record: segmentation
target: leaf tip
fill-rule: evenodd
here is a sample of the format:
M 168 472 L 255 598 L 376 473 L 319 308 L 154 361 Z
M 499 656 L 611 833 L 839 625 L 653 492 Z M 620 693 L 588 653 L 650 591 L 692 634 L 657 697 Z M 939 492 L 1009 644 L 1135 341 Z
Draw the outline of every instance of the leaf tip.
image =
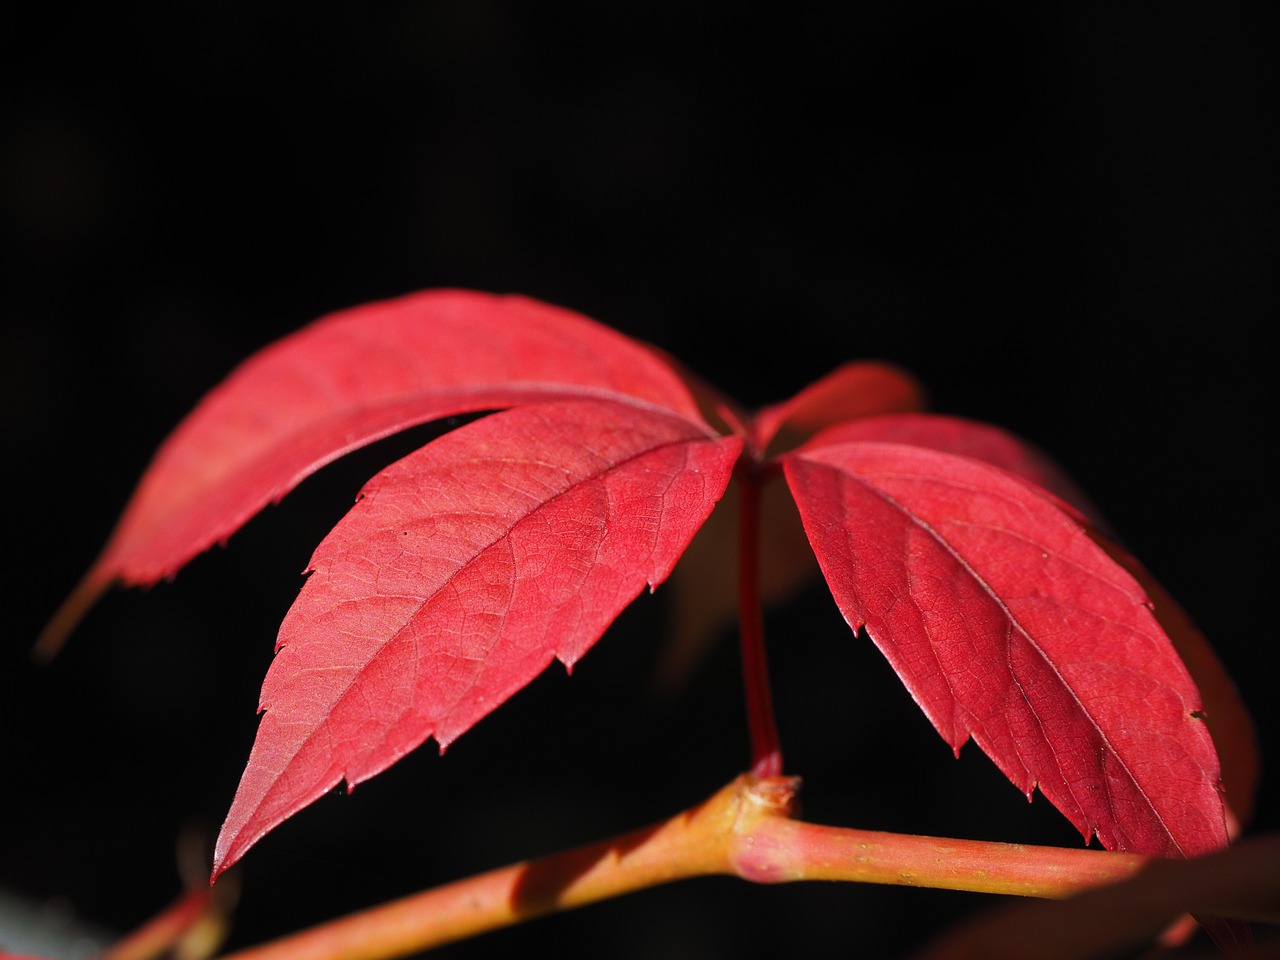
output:
M 31 651 L 32 659 L 40 663 L 48 663 L 55 657 L 65 644 L 70 635 L 86 614 L 112 583 L 113 578 L 102 573 L 96 565 L 80 582 L 59 607 L 40 633 Z
M 224 833 L 220 833 L 217 839 L 209 879 L 209 885 L 213 886 L 219 877 L 241 857 L 240 852 L 232 855 L 231 844 Z

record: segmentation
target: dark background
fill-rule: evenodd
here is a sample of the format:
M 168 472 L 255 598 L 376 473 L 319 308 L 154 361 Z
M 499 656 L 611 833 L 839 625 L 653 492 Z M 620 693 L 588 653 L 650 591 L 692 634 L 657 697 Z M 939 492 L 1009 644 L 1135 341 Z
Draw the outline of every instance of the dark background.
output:
M 1064 5 L 793 7 L 753 17 L 711 3 L 524 4 L 455 0 L 421 3 L 46 7 L 8 12 L 0 49 L 0 190 L 8 626 L 0 649 L 1 885 L 68 903 L 82 917 L 118 930 L 132 927 L 178 892 L 172 845 L 184 826 L 217 829 L 253 739 L 257 688 L 310 550 L 376 469 L 406 448 L 393 441 L 329 469 L 168 584 L 106 597 L 51 668 L 27 662 L 28 643 L 93 558 L 155 445 L 204 392 L 249 352 L 333 309 L 440 284 L 522 292 L 574 308 L 670 351 L 751 406 L 783 398 L 847 358 L 888 358 L 918 373 L 941 411 L 1000 423 L 1056 454 L 1215 643 L 1258 717 L 1266 754 L 1279 751 L 1274 693 L 1273 347 L 1262 338 L 1277 316 L 1273 68 L 1261 25 L 1235 5 L 1082 13 Z M 728 636 L 684 692 L 669 702 L 650 693 L 664 610 L 662 590 L 633 607 L 569 680 L 553 669 L 440 757 L 425 749 L 352 794 L 329 796 L 262 842 L 246 859 L 234 943 L 239 946 L 434 883 L 644 824 L 702 799 L 748 763 L 734 648 Z M 838 825 L 1075 844 L 1080 840 L 1040 798 L 1028 805 L 972 746 L 955 762 L 867 642 L 851 639 L 821 588 L 770 615 L 769 630 L 787 769 L 806 777 L 805 815 Z M 761 956 L 832 949 L 892 957 L 989 900 L 960 894 L 841 885 L 756 886 L 720 878 L 675 885 L 443 950 L 465 958 L 556 948 L 562 956 Z M 1280 793 L 1265 779 L 1258 828 L 1280 827 Z

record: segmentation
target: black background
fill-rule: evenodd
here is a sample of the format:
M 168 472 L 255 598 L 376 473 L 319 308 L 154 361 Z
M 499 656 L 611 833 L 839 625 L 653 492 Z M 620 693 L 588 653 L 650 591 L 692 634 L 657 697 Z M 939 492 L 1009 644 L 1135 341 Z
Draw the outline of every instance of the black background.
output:
M 1055 454 L 1214 641 L 1258 718 L 1266 754 L 1279 750 L 1274 695 L 1273 347 L 1263 338 L 1277 316 L 1273 73 L 1261 25 L 1232 4 L 1144 15 L 1044 5 L 805 7 L 751 16 L 709 3 L 523 4 L 455 0 L 369 4 L 44 7 L 10 12 L 0 44 L 0 188 L 8 623 L 0 679 L 0 760 L 7 776 L 0 827 L 0 885 L 67 901 L 88 920 L 128 929 L 178 892 L 172 844 L 187 824 L 213 831 L 227 808 L 254 733 L 257 685 L 311 549 L 377 467 L 407 448 L 392 441 L 327 470 L 168 585 L 106 597 L 51 668 L 35 669 L 25 655 L 32 637 L 94 556 L 155 445 L 203 393 L 249 352 L 336 308 L 436 285 L 523 292 L 574 308 L 670 351 L 750 406 L 781 399 L 847 358 L 888 358 L 917 373 L 938 410 L 1002 424 Z M 662 591 L 631 608 L 569 680 L 554 669 L 440 757 L 423 750 L 351 795 L 331 795 L 262 842 L 246 859 L 234 943 L 239 946 L 405 892 L 663 818 L 727 782 L 749 760 L 731 638 L 674 701 L 650 694 L 663 608 Z M 972 746 L 955 762 L 867 643 L 853 640 L 818 588 L 769 617 L 786 767 L 806 778 L 805 815 L 832 823 L 996 839 L 1080 842 L 1040 798 L 1028 805 Z M 476 957 L 554 948 L 563 956 L 767 956 L 781 949 L 894 957 L 988 899 L 957 894 L 831 884 L 765 888 L 720 878 L 665 888 L 449 948 L 443 956 Z M 1280 826 L 1280 795 L 1265 779 L 1258 828 Z

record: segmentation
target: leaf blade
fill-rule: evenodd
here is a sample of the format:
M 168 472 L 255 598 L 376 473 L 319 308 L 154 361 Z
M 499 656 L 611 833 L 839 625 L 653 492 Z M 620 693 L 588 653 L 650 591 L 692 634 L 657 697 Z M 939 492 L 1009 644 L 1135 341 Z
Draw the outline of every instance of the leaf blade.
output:
M 1154 614 L 1193 679 L 1206 708 L 1206 718 L 1220 760 L 1225 800 L 1235 823 L 1231 833 L 1250 821 L 1259 775 L 1259 749 L 1252 719 L 1227 671 L 1202 633 L 1163 586 L 1109 534 L 1100 512 L 1072 479 L 1046 455 L 1012 434 L 991 425 L 943 415 L 906 413 L 866 418 L 831 427 L 813 438 L 813 446 L 865 440 L 904 443 L 982 460 L 1047 489 L 1081 512 L 1095 528 L 1086 530 L 1104 551 L 1136 580 L 1152 604 Z
M 832 426 L 816 435 L 810 444 L 816 447 L 857 441 L 902 443 L 980 460 L 1014 474 L 1054 494 L 1094 522 L 1101 524 L 1100 512 L 1064 470 L 1042 451 L 1007 431 L 989 424 L 946 415 L 914 412 L 905 412 L 869 417 Z
M 318 467 L 355 448 L 414 424 L 456 414 L 566 396 L 614 395 L 656 405 L 697 420 L 697 408 L 679 376 L 656 352 L 573 312 L 522 297 L 506 297 L 461 290 L 433 290 L 334 313 L 259 352 L 206 397 L 160 450 L 99 566 L 130 582 L 151 582 L 170 574 L 194 555 L 230 533 L 265 504 L 279 498 Z M 201 514 L 199 524 L 178 517 L 183 505 Z M 231 491 L 215 506 L 199 506 L 224 490 Z
M 798 438 L 808 437 L 832 425 L 891 413 L 921 410 L 925 404 L 925 391 L 912 375 L 894 365 L 873 361 L 856 361 L 841 365 L 787 400 L 761 409 L 752 421 L 752 442 L 760 451 L 775 445 L 788 434 L 792 443 Z
M 1195 855 L 1226 844 L 1216 756 L 1202 721 L 1196 687 L 1149 611 L 1144 593 L 1047 494 L 1004 472 L 974 460 L 898 443 L 853 442 L 809 448 L 786 458 L 783 465 L 819 562 L 843 615 L 855 630 L 864 626 L 931 721 L 956 752 L 970 736 L 1027 795 L 1037 786 L 1087 837 L 1096 833 L 1107 848 L 1161 855 Z M 1155 728 L 1140 729 L 1129 721 L 1137 714 Z
M 715 436 L 696 423 L 659 411 L 606 401 L 580 401 L 519 407 L 463 427 L 389 467 L 371 482 L 364 497 L 316 550 L 312 574 L 281 628 L 278 651 L 263 686 L 263 716 L 248 766 L 217 844 L 214 876 L 237 859 L 268 831 L 345 778 L 351 786 L 373 776 L 432 736 L 445 746 L 542 671 L 554 657 L 571 666 L 644 586 L 661 583 L 726 486 L 743 441 Z

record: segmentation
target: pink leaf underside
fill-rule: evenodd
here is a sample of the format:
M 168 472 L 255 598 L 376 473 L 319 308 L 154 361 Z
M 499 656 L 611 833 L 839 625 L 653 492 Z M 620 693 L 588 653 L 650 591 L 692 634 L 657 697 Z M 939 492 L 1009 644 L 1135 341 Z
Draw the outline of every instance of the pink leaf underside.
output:
M 258 352 L 204 398 L 158 451 L 89 579 L 100 584 L 116 579 L 137 584 L 152 583 L 175 572 L 195 555 L 225 539 L 267 504 L 278 500 L 311 473 L 345 453 L 410 426 L 451 415 L 572 397 L 615 397 L 649 404 L 701 422 L 694 400 L 678 373 L 656 351 L 575 313 L 523 297 L 438 289 L 359 307 L 328 316 Z
M 1028 797 L 1036 786 L 1088 837 L 1095 833 L 1108 849 L 1172 856 L 1205 853 L 1227 842 L 1215 751 L 1202 719 L 1196 687 L 1151 613 L 1141 588 L 1093 542 L 1053 496 L 1017 477 L 979 461 L 914 446 L 868 441 L 809 446 L 784 459 L 786 475 L 816 554 L 840 610 L 854 629 L 864 626 L 929 719 L 956 752 L 970 736 Z
M 806 436 L 832 424 L 885 414 L 919 410 L 925 405 L 923 388 L 906 372 L 887 364 L 873 361 L 859 361 L 843 365 L 810 385 L 788 400 L 761 409 L 752 420 L 753 441 L 758 449 L 764 450 L 782 430 L 788 430 Z
M 215 874 L 236 860 L 262 835 L 344 779 L 351 786 L 375 775 L 432 736 L 444 747 L 558 659 L 571 667 L 645 586 L 661 583 L 722 494 L 743 444 L 739 437 L 716 437 L 699 422 L 650 408 L 608 401 L 579 401 L 523 406 L 476 421 L 435 441 L 382 472 L 314 553 L 311 575 L 280 629 L 277 652 L 261 691 L 264 714 L 250 760 L 217 844 Z

